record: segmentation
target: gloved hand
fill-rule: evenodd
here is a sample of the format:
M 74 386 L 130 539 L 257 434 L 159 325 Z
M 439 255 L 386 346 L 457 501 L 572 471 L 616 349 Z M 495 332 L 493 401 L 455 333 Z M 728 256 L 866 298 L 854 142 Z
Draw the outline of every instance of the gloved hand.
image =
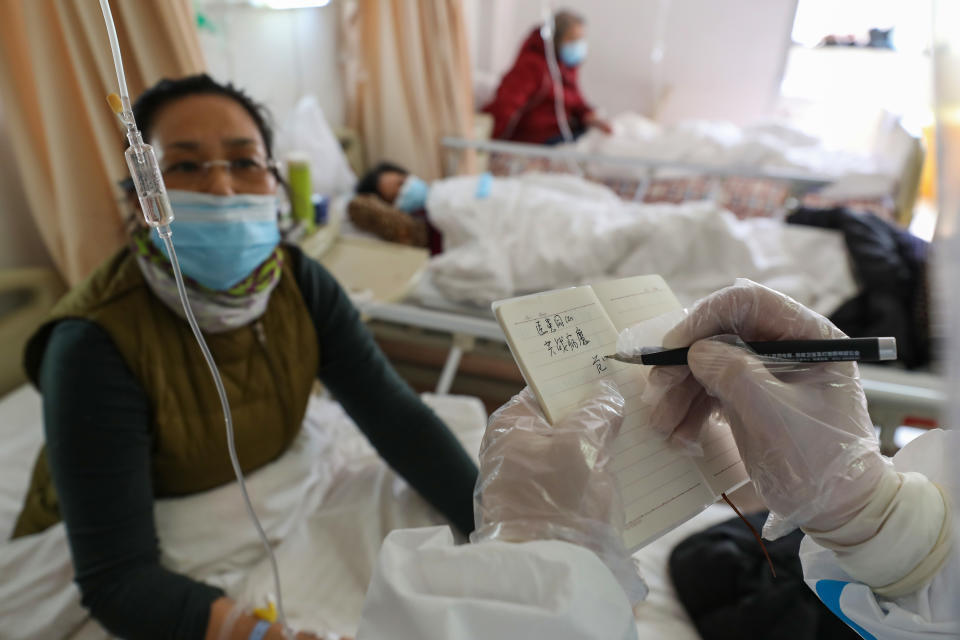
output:
M 746 280 L 737 280 L 737 284 L 706 297 L 664 337 L 663 346 L 672 348 L 691 345 L 688 357 L 689 367 L 655 367 L 643 396 L 654 429 L 689 450 L 695 450 L 700 429 L 708 419 L 724 418 L 729 422 L 748 473 L 771 514 L 763 531 L 772 540 L 800 525 L 809 530 L 830 531 L 849 521 L 864 507 L 884 478 L 897 475 L 888 460 L 881 455 L 855 363 L 806 364 L 766 362 L 746 349 L 711 338 L 731 333 L 744 341 L 838 338 L 846 336 L 825 318 L 781 294 Z
M 561 540 L 592 549 L 615 575 L 634 605 L 642 600 L 647 591 L 623 542 L 624 512 L 616 479 L 610 469 L 612 444 L 623 420 L 624 399 L 610 380 L 598 382 L 596 395 L 554 426 L 546 420 L 533 393 L 527 387 L 492 415 L 481 445 L 479 477 L 474 497 L 476 528 L 470 539 L 475 543 L 493 540 L 520 542 L 536 540 Z

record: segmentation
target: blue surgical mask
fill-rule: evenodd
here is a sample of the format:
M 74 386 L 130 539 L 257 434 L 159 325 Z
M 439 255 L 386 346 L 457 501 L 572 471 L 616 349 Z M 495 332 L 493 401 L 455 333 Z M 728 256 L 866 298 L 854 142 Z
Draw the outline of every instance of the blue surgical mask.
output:
M 168 194 L 175 218 L 171 224 L 173 242 L 182 272 L 203 286 L 216 291 L 228 290 L 250 274 L 271 255 L 280 240 L 277 218 L 278 204 L 276 195 L 255 195 L 251 194 L 224 196 L 188 191 L 170 190 Z M 151 235 L 153 243 L 166 255 L 166 248 L 155 229 Z
M 426 182 L 414 175 L 409 175 L 404 181 L 394 204 L 399 209 L 406 212 L 414 212 L 425 208 L 429 191 L 429 187 Z
M 560 59 L 566 66 L 575 67 L 581 64 L 586 57 L 588 48 L 586 39 L 580 39 L 575 41 L 567 42 L 561 45 L 560 50 Z

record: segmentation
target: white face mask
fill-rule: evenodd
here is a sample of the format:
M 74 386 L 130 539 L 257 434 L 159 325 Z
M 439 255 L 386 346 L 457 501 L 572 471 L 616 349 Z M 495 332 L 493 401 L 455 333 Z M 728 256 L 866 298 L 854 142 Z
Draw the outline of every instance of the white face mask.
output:
M 560 59 L 566 66 L 575 67 L 581 64 L 586 59 L 588 48 L 586 39 L 580 39 L 574 41 L 566 42 L 560 46 Z
M 168 194 L 175 218 L 171 224 L 175 249 L 183 272 L 201 285 L 215 291 L 225 291 L 245 278 L 269 257 L 280 240 L 277 218 L 278 202 L 275 194 L 262 195 L 250 194 L 223 196 L 190 191 L 170 190 Z M 151 235 L 153 243 L 166 255 L 166 247 L 155 230 Z
M 418 177 L 412 174 L 407 177 L 402 185 L 395 202 L 395 206 L 402 211 L 411 212 L 420 210 L 425 208 L 429 192 L 429 186 L 425 181 Z

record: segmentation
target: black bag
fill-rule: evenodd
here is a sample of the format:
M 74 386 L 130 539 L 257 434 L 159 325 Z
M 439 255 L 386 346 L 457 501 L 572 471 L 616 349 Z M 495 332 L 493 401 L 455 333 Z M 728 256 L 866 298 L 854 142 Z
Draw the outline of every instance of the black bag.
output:
M 798 552 L 803 533 L 798 530 L 773 542 L 765 542 L 777 573 L 774 578 L 758 543 L 746 525 L 737 517 L 687 538 L 674 549 L 669 560 L 669 570 L 679 598 L 704 640 L 767 638 L 782 640 L 854 640 L 861 637 L 832 613 L 804 583 Z M 768 514 L 764 512 L 745 516 L 759 532 Z
M 897 339 L 898 363 L 911 369 L 929 365 L 931 357 L 931 344 L 927 274 L 929 244 L 906 231 L 870 213 L 860 213 L 839 207 L 828 209 L 801 208 L 786 219 L 788 223 L 832 229 L 843 233 L 860 293 L 830 314 L 830 320 L 850 337 L 892 336 Z

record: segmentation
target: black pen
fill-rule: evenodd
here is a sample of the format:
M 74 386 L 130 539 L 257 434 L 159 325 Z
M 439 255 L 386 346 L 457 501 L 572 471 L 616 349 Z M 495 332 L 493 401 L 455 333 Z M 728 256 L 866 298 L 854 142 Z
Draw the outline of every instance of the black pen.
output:
M 847 361 L 870 362 L 896 360 L 897 356 L 896 338 L 891 337 L 871 337 L 865 338 L 767 341 L 749 342 L 743 341 L 736 343 L 749 349 L 758 355 L 778 361 L 814 363 Z M 626 363 L 656 366 L 686 365 L 689 348 L 665 349 L 661 347 L 644 347 L 639 355 L 628 356 L 617 354 L 604 357 Z

